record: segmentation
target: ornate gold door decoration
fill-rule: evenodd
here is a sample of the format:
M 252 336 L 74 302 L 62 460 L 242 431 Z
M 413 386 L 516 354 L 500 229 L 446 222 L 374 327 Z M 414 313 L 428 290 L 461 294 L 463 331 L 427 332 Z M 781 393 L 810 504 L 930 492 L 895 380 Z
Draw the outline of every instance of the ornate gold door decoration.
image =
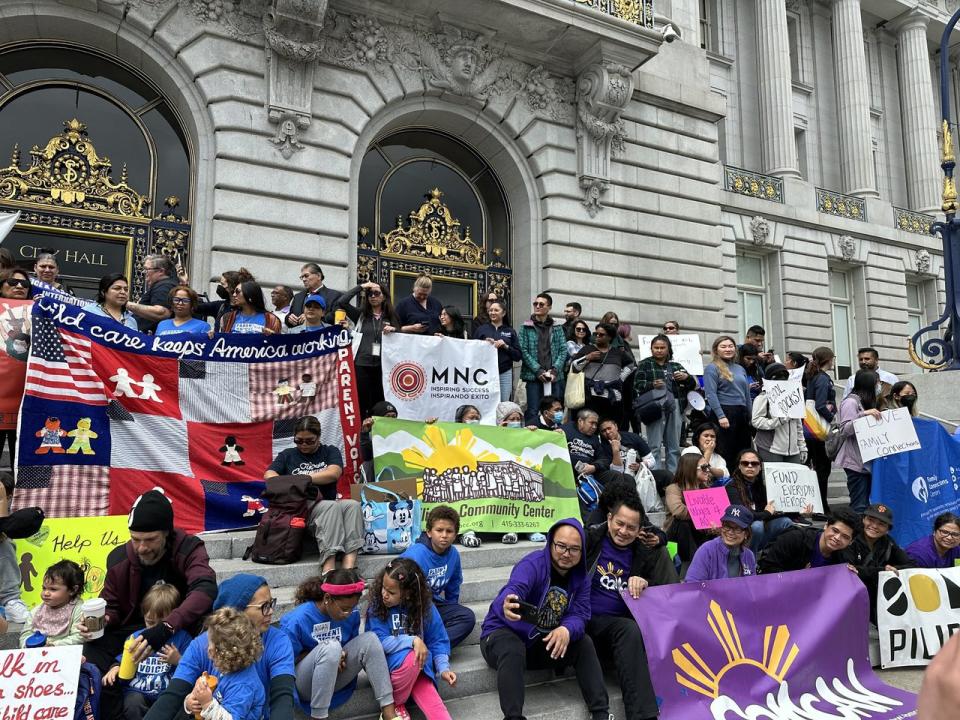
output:
M 403 228 L 403 217 L 397 216 L 397 227 L 382 236 L 381 253 L 405 257 L 414 256 L 447 260 L 477 267 L 483 267 L 484 249 L 473 242 L 469 225 L 465 229 L 464 236 L 460 235 L 460 221 L 452 216 L 449 208 L 439 200 L 444 195 L 440 189 L 434 188 L 428 195 L 429 199 L 409 215 L 409 227 Z
M 30 150 L 31 166 L 24 171 L 19 166 L 20 150 L 15 145 L 9 166 L 0 170 L 0 200 L 29 202 L 44 205 L 67 206 L 137 218 L 145 217 L 142 210 L 151 200 L 127 185 L 127 167 L 123 166 L 119 182 L 114 182 L 110 176 L 112 164 L 109 159 L 98 155 L 94 146 L 88 138 L 86 125 L 75 118 L 64 123 L 64 131 L 58 136 L 51 138 L 42 150 L 36 145 Z

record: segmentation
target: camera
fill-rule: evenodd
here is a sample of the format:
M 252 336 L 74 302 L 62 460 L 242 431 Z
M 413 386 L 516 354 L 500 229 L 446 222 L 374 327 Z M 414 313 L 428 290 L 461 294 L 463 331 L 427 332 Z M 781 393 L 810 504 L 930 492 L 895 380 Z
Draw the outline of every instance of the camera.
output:
M 668 23 L 662 28 L 661 32 L 662 40 L 667 43 L 671 43 L 682 37 L 677 27 L 672 23 Z

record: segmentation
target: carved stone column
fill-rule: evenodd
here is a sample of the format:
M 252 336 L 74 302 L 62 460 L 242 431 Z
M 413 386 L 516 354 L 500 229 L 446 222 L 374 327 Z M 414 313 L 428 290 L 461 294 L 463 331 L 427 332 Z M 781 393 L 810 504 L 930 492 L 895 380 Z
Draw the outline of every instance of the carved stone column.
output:
M 303 148 L 299 141 L 299 133 L 311 125 L 313 77 L 315 63 L 323 48 L 322 32 L 327 0 L 272 0 L 272 7 L 264 14 L 263 25 L 267 46 L 268 80 L 268 120 L 278 126 L 277 135 L 271 140 L 285 158 L 289 158 L 294 152 Z
M 937 140 L 938 130 L 926 34 L 928 17 L 916 10 L 907 13 L 895 27 L 898 40 L 898 67 L 908 199 L 909 208 L 916 211 L 930 213 L 938 212 L 940 203 L 939 190 L 940 173 Z
M 797 164 L 793 122 L 792 78 L 786 8 L 783 0 L 757 0 L 758 67 L 762 158 L 764 173 L 782 176 L 799 176 Z
M 860 0 L 833 0 L 833 49 L 837 88 L 841 154 L 841 172 L 845 193 L 860 196 L 877 197 L 873 159 L 869 80 L 864 45 Z
M 620 116 L 632 97 L 634 84 L 631 72 L 623 65 L 612 62 L 608 64 L 598 63 L 589 65 L 581 71 L 577 80 L 576 107 L 577 113 L 576 124 L 578 171 L 579 184 L 584 193 L 583 203 L 592 218 L 602 209 L 601 198 L 608 188 L 610 179 L 610 160 L 612 151 L 622 151 L 625 133 Z

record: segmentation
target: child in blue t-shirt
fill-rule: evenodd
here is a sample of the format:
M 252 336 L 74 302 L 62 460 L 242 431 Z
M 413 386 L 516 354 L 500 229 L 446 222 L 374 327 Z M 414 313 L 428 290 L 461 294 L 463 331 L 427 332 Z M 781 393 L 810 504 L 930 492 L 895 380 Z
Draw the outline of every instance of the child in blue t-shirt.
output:
M 457 677 L 449 665 L 450 644 L 440 616 L 431 599 L 431 593 L 423 573 L 415 562 L 408 558 L 396 558 L 386 565 L 374 582 L 370 597 L 367 625 L 380 639 L 387 657 L 397 714 L 400 718 L 410 718 L 404 704 L 411 697 L 428 720 L 450 720 L 450 716 L 437 690 L 436 679 L 437 675 L 451 686 L 455 685 Z
M 178 630 L 162 648 L 139 663 L 134 677 L 124 689 L 123 712 L 125 720 L 141 720 L 159 696 L 167 687 L 175 669 L 192 638 L 185 630 Z M 144 597 L 141 606 L 146 628 L 151 628 L 165 621 L 180 603 L 180 593 L 176 587 L 167 583 L 159 583 L 150 588 Z M 103 677 L 103 686 L 112 686 L 118 679 L 120 665 L 116 664 Z M 134 638 L 139 637 L 143 629 L 131 634 Z M 117 656 L 117 663 L 121 661 L 121 656 Z
M 364 582 L 353 569 L 335 569 L 324 576 L 309 578 L 298 587 L 296 594 L 297 606 L 281 618 L 280 627 L 290 638 L 296 663 L 296 687 L 303 709 L 314 719 L 327 718 L 330 710 L 346 702 L 356 689 L 356 679 L 361 669 L 365 670 L 376 698 L 382 710 L 381 717 L 385 720 L 394 720 L 397 716 L 394 705 L 390 674 L 379 638 L 372 632 L 359 633 L 360 615 L 357 605 L 364 589 Z
M 417 562 L 425 575 L 435 604 L 447 633 L 451 648 L 457 647 L 472 631 L 477 621 L 473 611 L 459 603 L 460 588 L 463 580 L 463 576 L 459 554 L 453 544 L 459 532 L 460 518 L 456 510 L 446 505 L 439 505 L 432 509 L 426 519 L 426 532 L 401 555 Z
M 206 623 L 208 652 L 219 681 L 213 689 L 209 686 L 207 677 L 202 675 L 197 680 L 193 690 L 185 699 L 184 706 L 196 701 L 201 706 L 201 720 L 261 720 L 266 700 L 266 692 L 254 665 L 263 651 L 263 643 L 260 635 L 245 614 L 231 607 L 223 607 L 208 617 Z

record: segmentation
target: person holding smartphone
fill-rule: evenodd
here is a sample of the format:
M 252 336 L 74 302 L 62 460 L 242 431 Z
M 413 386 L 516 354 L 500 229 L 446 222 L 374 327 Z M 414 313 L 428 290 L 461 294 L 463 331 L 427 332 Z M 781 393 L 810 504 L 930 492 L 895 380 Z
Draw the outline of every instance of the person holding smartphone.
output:
M 431 295 L 432 287 L 432 279 L 427 273 L 422 273 L 415 279 L 412 294 L 403 298 L 397 302 L 395 309 L 400 325 L 401 332 L 425 335 L 431 335 L 440 331 L 440 315 L 443 310 L 442 303 Z
M 509 580 L 492 603 L 482 625 L 480 648 L 486 663 L 497 672 L 497 685 L 501 710 L 505 718 L 522 718 L 525 698 L 524 671 L 528 668 L 562 668 L 572 666 L 592 720 L 609 720 L 609 700 L 593 641 L 584 631 L 590 616 L 590 581 L 585 562 L 586 541 L 583 528 L 578 520 L 570 518 L 558 522 L 550 529 L 546 545 L 522 558 L 512 571 Z

